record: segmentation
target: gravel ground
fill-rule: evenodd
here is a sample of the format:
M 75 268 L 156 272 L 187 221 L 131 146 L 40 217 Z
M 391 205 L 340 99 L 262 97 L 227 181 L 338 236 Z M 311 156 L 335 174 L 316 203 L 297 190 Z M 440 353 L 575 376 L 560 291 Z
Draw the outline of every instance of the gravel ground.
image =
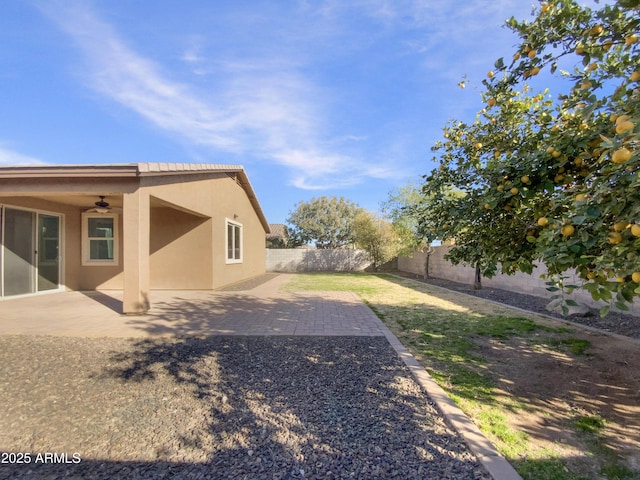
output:
M 591 309 L 587 314 L 575 314 L 564 317 L 557 313 L 551 312 L 546 308 L 550 300 L 540 297 L 512 292 L 506 290 L 484 287 L 479 290 L 474 290 L 472 284 L 465 284 L 437 278 L 430 278 L 425 280 L 423 276 L 410 273 L 397 271 L 392 273 L 402 276 L 467 294 L 495 301 L 527 310 L 555 317 L 610 332 L 634 338 L 640 339 L 640 318 L 630 315 L 612 311 L 602 319 L 597 309 Z
M 0 453 L 0 478 L 52 479 L 56 478 L 129 479 L 163 478 L 304 479 L 374 478 L 393 479 L 491 479 L 458 435 L 448 426 L 384 337 L 220 337 L 157 339 L 78 338 L 35 336 L 0 336 Z M 8 454 L 30 453 L 28 465 L 6 464 L 19 458 Z

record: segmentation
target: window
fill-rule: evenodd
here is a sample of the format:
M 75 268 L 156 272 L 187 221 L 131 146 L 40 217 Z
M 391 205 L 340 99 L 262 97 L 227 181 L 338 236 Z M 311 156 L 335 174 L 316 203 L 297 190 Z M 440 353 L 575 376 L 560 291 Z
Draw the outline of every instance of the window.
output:
M 231 221 L 227 219 L 226 243 L 227 247 L 227 263 L 242 263 L 242 225 Z
M 83 265 L 118 265 L 118 223 L 116 214 L 83 214 L 82 233 L 82 245 Z

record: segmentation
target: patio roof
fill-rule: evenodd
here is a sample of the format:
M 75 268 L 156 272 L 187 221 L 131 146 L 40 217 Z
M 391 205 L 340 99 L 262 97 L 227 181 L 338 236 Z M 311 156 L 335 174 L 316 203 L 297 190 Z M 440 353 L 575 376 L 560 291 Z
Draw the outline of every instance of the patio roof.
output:
M 141 163 L 111 164 L 93 164 L 81 165 L 77 164 L 8 166 L 0 166 L 0 179 L 37 179 L 66 178 L 90 178 L 94 179 L 121 178 L 134 178 L 158 176 L 183 175 L 214 173 L 225 173 L 235 180 L 244 190 L 266 232 L 270 232 L 269 224 L 260 205 L 254 190 L 242 165 L 225 164 L 191 163 L 145 162 Z

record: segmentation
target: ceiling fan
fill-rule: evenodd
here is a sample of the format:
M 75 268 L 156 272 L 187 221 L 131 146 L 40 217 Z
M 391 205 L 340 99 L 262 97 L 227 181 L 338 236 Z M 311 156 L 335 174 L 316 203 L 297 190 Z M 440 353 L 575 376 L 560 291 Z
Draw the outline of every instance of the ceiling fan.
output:
M 105 196 L 99 195 L 100 200 L 94 203 L 95 207 L 94 206 L 85 211 L 89 213 L 94 213 L 103 214 L 110 213 L 112 209 L 109 203 L 105 201 Z

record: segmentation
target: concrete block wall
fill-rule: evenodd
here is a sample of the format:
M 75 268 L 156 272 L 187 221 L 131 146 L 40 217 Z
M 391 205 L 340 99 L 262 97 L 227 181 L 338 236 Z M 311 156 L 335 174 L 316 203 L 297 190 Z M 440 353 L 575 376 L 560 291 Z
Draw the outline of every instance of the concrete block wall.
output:
M 554 294 L 546 290 L 547 286 L 540 275 L 548 273 L 545 266 L 538 264 L 531 275 L 520 272 L 513 275 L 499 274 L 492 278 L 482 278 L 483 288 L 495 288 L 542 297 L 549 298 Z M 430 259 L 429 272 L 430 276 L 467 284 L 473 284 L 475 269 L 467 265 L 454 265 L 443 258 L 451 247 L 441 246 L 435 247 Z M 412 273 L 423 276 L 425 272 L 425 265 L 426 253 L 416 252 L 410 257 L 398 257 L 398 270 Z M 604 305 L 604 303 L 595 302 L 587 291 L 577 290 L 569 297 L 579 303 L 598 308 Z M 566 272 L 567 284 L 580 285 L 582 281 L 574 272 Z M 640 317 L 640 303 L 636 301 L 629 313 Z
M 362 250 L 346 249 L 266 249 L 266 270 L 269 272 L 303 272 L 326 271 L 363 271 L 372 264 L 366 252 Z

